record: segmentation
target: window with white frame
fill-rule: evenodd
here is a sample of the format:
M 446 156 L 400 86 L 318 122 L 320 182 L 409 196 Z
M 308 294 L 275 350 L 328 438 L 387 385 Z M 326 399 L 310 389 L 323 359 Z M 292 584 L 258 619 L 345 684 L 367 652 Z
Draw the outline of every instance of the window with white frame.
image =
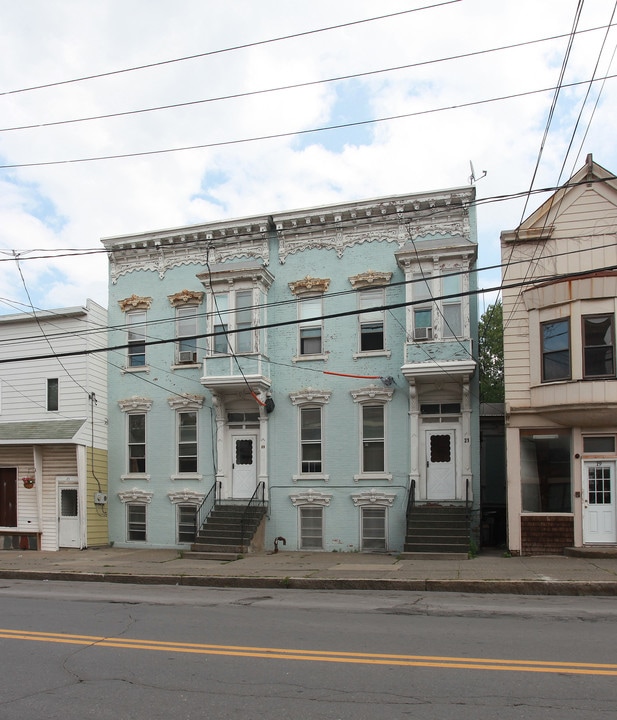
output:
M 300 541 L 300 549 L 314 550 L 323 548 L 323 519 L 324 509 L 320 506 L 299 506 Z
M 176 354 L 175 361 L 179 364 L 189 364 L 197 362 L 197 306 L 193 305 L 176 307 L 175 333 L 176 337 L 175 350 Z
M 374 309 L 369 312 L 361 312 L 359 315 L 359 352 L 381 351 L 385 349 L 384 328 L 384 309 Z M 382 288 L 371 288 L 358 291 L 358 304 L 361 311 L 371 308 L 382 308 L 385 300 L 385 290 Z
M 137 311 L 127 312 L 126 317 L 127 339 L 128 346 L 127 359 L 128 368 L 144 367 L 146 364 L 145 347 L 146 337 L 146 311 L 136 310 Z
M 143 503 L 138 503 L 131 502 L 126 503 L 127 531 L 127 541 L 145 542 L 147 539 L 147 505 Z
M 300 470 L 302 474 L 318 473 L 322 473 L 322 408 L 318 406 L 316 407 L 304 407 L 300 408 Z
M 433 335 L 433 307 L 432 278 L 428 272 L 422 273 L 414 273 L 412 278 L 413 316 L 413 331 L 415 340 L 423 340 L 432 339 Z
M 59 382 L 58 378 L 47 378 L 47 386 L 46 399 L 47 411 L 59 411 Z
M 212 310 L 214 319 L 213 324 L 214 337 L 213 342 L 214 354 L 250 353 L 255 351 L 255 333 L 253 319 L 253 292 L 249 289 L 220 293 L 215 293 Z
M 177 413 L 178 429 L 178 454 L 177 465 L 179 473 L 197 473 L 198 465 L 197 424 L 197 412 L 193 411 Z
M 132 413 L 127 415 L 128 437 L 128 472 L 132 474 L 137 473 L 141 474 L 146 473 L 146 413 Z
M 391 475 L 387 471 L 387 406 L 393 395 L 393 389 L 374 386 L 371 386 L 351 391 L 352 399 L 359 405 L 359 434 L 360 456 L 359 461 L 360 473 L 354 476 L 354 480 L 380 478 L 391 479 Z
M 323 350 L 322 336 L 323 332 L 322 327 L 322 295 L 314 296 L 302 297 L 298 299 L 299 341 L 299 355 L 301 356 L 322 354 Z
M 463 335 L 462 312 L 462 274 L 447 274 L 442 277 L 442 293 L 444 297 L 442 301 L 443 327 L 442 337 L 446 338 L 451 337 L 458 338 Z
M 362 424 L 362 440 L 361 473 L 385 473 L 385 407 L 382 403 L 373 405 L 367 404 L 361 406 Z
M 177 528 L 177 543 L 192 543 L 195 541 L 196 531 L 197 505 L 193 504 L 176 504 Z
M 379 506 L 371 507 L 365 506 L 361 508 L 361 526 L 362 550 L 386 550 L 387 546 L 386 539 L 387 535 L 386 528 L 386 506 Z

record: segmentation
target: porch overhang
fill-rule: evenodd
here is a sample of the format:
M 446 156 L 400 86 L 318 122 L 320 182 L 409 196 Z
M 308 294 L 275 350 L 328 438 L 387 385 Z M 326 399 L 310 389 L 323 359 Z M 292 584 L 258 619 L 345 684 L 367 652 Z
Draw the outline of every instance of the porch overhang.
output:
M 466 380 L 474 374 L 476 367 L 476 363 L 473 359 L 465 360 L 447 361 L 441 360 L 438 362 L 408 363 L 402 366 L 401 371 L 404 377 L 411 383 L 415 382 L 418 379 L 434 379 L 438 377 L 446 377 L 451 379 Z
M 201 384 L 213 393 L 236 393 L 250 388 L 250 391 L 256 394 L 264 393 L 270 389 L 271 385 L 271 379 L 262 375 L 227 375 L 225 376 L 206 376 L 201 378 Z
M 617 403 L 604 403 L 600 404 L 590 403 L 587 404 L 567 404 L 526 407 L 509 407 L 509 415 L 514 416 L 527 416 L 527 421 L 533 422 L 533 417 L 538 417 L 564 427 L 596 428 L 603 427 L 615 427 L 617 415 Z
M 75 437 L 86 421 L 85 419 L 69 420 L 23 421 L 0 423 L 0 446 L 13 445 L 77 444 Z

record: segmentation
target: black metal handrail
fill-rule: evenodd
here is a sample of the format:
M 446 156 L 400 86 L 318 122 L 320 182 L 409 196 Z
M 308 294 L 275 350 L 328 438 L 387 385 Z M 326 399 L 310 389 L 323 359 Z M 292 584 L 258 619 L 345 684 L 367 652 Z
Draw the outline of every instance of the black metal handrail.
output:
M 246 530 L 249 520 L 251 512 L 256 509 L 265 506 L 265 483 L 261 480 L 257 485 L 257 486 L 251 498 L 248 502 L 241 517 L 241 546 L 244 547 L 245 542 Z
M 196 541 L 200 530 L 213 509 L 220 501 L 220 494 L 221 485 L 220 481 L 215 480 L 214 484 L 197 509 L 195 513 L 195 539 Z
M 408 518 L 410 514 L 415 505 L 415 494 L 416 484 L 415 479 L 411 479 L 408 497 L 406 512 L 406 515 Z

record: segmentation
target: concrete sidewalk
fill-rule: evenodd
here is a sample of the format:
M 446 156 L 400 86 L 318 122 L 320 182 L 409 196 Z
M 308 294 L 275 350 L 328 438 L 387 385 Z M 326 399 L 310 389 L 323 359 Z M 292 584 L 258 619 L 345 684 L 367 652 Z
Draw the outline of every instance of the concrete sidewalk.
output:
M 23 551 L 0 551 L 0 577 L 29 579 L 229 587 L 316 589 L 394 590 L 557 595 L 602 595 L 617 596 L 617 559 L 614 552 L 598 557 L 539 556 L 535 557 L 504 557 L 495 552 L 486 552 L 473 559 L 438 559 L 398 556 L 387 554 L 295 552 L 282 551 L 275 554 L 255 553 L 231 562 L 184 557 L 177 550 L 159 550 L 115 548 L 61 550 L 57 552 Z

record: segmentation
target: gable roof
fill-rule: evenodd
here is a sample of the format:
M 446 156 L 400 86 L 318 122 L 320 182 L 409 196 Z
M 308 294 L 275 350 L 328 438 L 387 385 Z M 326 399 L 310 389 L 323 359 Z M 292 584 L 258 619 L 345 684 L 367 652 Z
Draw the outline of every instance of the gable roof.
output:
M 558 215 L 562 213 L 588 190 L 592 189 L 617 208 L 617 178 L 611 173 L 593 160 L 592 154 L 589 154 L 584 165 L 561 187 L 519 225 L 515 230 L 503 231 L 500 238 L 505 241 L 530 241 L 549 238 L 554 230 L 554 223 Z

